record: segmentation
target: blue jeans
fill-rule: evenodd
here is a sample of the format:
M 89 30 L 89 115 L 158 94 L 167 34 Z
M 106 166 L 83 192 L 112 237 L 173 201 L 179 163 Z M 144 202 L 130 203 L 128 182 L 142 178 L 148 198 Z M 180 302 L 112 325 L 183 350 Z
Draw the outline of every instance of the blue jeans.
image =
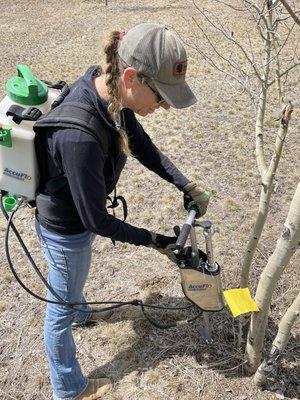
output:
M 46 352 L 50 370 L 50 376 L 53 392 L 53 400 L 72 400 L 84 390 L 87 384 L 87 379 L 83 374 L 76 357 L 76 348 L 72 334 L 71 326 L 72 322 L 84 323 L 91 315 L 89 306 L 76 306 L 84 311 L 76 311 L 64 305 L 47 303 L 44 328 L 44 339 Z M 48 265 L 48 281 L 55 291 L 63 300 L 71 302 L 85 302 L 83 290 L 88 274 L 91 261 L 91 246 L 95 235 L 90 232 L 74 235 L 62 235 L 51 232 L 36 223 L 36 229 L 43 252 Z M 53 301 L 59 301 L 48 289 L 47 299 Z

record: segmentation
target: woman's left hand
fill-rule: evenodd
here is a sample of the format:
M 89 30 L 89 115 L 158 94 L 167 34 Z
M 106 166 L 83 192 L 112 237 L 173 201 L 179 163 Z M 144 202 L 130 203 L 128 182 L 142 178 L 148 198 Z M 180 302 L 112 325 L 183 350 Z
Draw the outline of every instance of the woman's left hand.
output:
M 206 213 L 210 197 L 210 193 L 204 189 L 193 182 L 190 182 L 183 187 L 184 197 L 184 206 L 187 211 L 189 206 L 191 202 L 195 204 L 198 208 L 199 209 L 199 213 L 196 218 L 198 218 L 202 216 Z

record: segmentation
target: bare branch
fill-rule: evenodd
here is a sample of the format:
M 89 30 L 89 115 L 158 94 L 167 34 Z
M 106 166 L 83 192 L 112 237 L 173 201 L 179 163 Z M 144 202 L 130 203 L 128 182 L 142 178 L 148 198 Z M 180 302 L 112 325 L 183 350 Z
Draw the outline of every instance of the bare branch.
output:
M 247 76 L 247 73 L 239 66 L 241 65 L 236 65 L 228 58 L 224 57 L 216 47 L 213 43 L 212 41 L 205 31 L 200 25 L 194 17 L 192 17 L 193 20 L 202 33 L 213 50 L 217 55 L 218 57 L 222 59 L 230 65 L 231 67 L 240 72 L 245 76 Z
M 240 8 L 233 6 L 233 5 L 221 0 L 214 0 L 215 2 L 223 4 L 232 9 L 236 11 L 243 12 L 249 11 L 250 7 L 246 8 Z
M 282 87 L 282 83 L 280 73 L 280 67 L 281 69 L 280 63 L 280 59 L 281 58 L 277 57 L 276 62 L 275 73 L 277 85 L 278 97 L 279 101 L 279 105 L 282 107 L 284 103 L 284 96 Z M 274 45 L 274 49 L 276 52 L 279 45 L 279 39 L 275 40 L 273 44 Z
M 288 68 L 283 72 L 279 74 L 279 78 L 283 77 L 288 74 L 291 70 L 299 66 L 300 66 L 300 62 L 296 63 Z M 274 84 L 275 83 L 275 79 L 272 80 L 272 81 L 268 83 L 268 87 Z
M 261 18 L 264 22 L 266 27 L 268 24 L 265 15 L 265 8 L 266 4 L 267 3 L 263 2 L 263 6 L 261 10 L 258 5 L 251 0 L 244 0 L 245 3 L 250 5 L 250 7 L 254 8 L 252 9 L 256 9 L 255 10 L 259 16 L 259 21 Z M 270 10 L 266 11 L 269 12 L 269 11 Z
M 280 73 L 279 77 L 281 78 L 282 77 L 289 73 L 291 70 L 299 66 L 300 66 L 300 62 L 299 62 L 295 64 L 290 67 L 284 71 L 285 72 Z
M 208 62 L 210 66 L 211 66 L 226 76 L 228 76 L 235 80 L 236 81 L 248 92 L 248 89 L 244 83 L 244 82 L 239 79 L 238 78 L 238 77 L 230 73 L 229 71 L 225 70 L 216 63 L 212 58 L 207 56 L 198 46 L 196 46 L 194 47 L 203 58 L 204 60 Z
M 280 22 L 281 22 L 285 21 L 291 18 L 290 14 L 289 16 L 279 18 L 279 17 L 273 22 L 276 23 L 278 24 Z
M 263 80 L 259 72 L 256 67 L 254 62 L 249 55 L 245 50 L 241 44 L 232 36 L 234 35 L 230 35 L 227 33 L 219 20 L 218 21 L 219 26 L 214 23 L 206 14 L 207 13 L 203 12 L 198 6 L 198 10 L 209 23 L 211 25 L 218 31 L 222 33 L 227 39 L 236 45 L 237 45 L 251 65 L 258 79 L 261 81 Z
M 255 57 L 252 44 L 251 38 L 249 34 L 249 31 L 247 31 L 247 37 L 249 44 L 250 50 L 252 57 L 253 63 L 255 59 Z
M 258 21 L 257 25 L 260 35 L 264 42 L 265 41 L 270 41 L 270 39 L 269 39 L 265 36 L 264 36 L 263 32 L 263 28 L 261 26 L 259 22 Z
M 275 30 L 279 23 L 283 22 L 289 19 L 291 19 L 291 16 L 286 10 L 280 1 L 281 0 L 278 0 L 279 4 L 275 9 L 277 16 L 273 23 L 273 26 L 274 30 Z
M 260 15 L 260 9 L 258 5 L 251 0 L 244 0 L 244 3 L 248 4 L 250 8 L 254 8 Z
M 275 175 L 281 155 L 283 147 L 288 130 L 288 128 L 292 113 L 294 108 L 293 104 L 289 101 L 285 106 L 282 111 L 281 120 L 281 125 L 276 137 L 275 145 L 273 155 L 266 175 L 265 176 L 266 181 Z
M 274 56 L 269 58 L 268 63 L 269 64 L 265 63 L 264 66 L 271 64 L 274 60 L 276 60 L 279 55 L 283 49 L 287 42 L 292 32 L 295 25 L 294 23 L 293 26 L 290 28 L 288 33 L 283 43 L 279 46 L 278 45 L 279 49 L 277 52 Z M 276 34 L 272 31 L 270 31 L 274 36 L 275 38 Z M 277 34 L 277 38 L 278 40 L 278 36 Z
M 280 1 L 283 5 L 294 20 L 296 24 L 298 24 L 300 27 L 300 20 L 299 18 L 290 6 L 286 0 L 280 0 Z

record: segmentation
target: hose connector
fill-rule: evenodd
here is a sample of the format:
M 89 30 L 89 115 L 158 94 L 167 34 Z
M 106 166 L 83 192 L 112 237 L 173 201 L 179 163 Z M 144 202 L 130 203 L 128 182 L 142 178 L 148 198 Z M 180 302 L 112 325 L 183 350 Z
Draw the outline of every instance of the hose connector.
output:
M 15 196 L 11 195 L 8 195 L 3 197 L 2 202 L 4 208 L 6 212 L 10 212 L 14 210 L 17 205 L 17 198 Z

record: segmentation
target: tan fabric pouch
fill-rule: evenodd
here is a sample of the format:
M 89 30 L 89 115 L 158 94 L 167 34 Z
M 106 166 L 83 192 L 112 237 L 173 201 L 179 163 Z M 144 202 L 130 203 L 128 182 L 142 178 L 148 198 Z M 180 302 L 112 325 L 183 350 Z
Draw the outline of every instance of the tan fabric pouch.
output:
M 216 272 L 210 272 L 203 268 L 198 269 L 186 268 L 180 268 L 181 280 L 182 289 L 186 297 L 193 303 L 204 311 L 220 311 L 224 307 L 220 274 L 220 268 L 219 266 Z

